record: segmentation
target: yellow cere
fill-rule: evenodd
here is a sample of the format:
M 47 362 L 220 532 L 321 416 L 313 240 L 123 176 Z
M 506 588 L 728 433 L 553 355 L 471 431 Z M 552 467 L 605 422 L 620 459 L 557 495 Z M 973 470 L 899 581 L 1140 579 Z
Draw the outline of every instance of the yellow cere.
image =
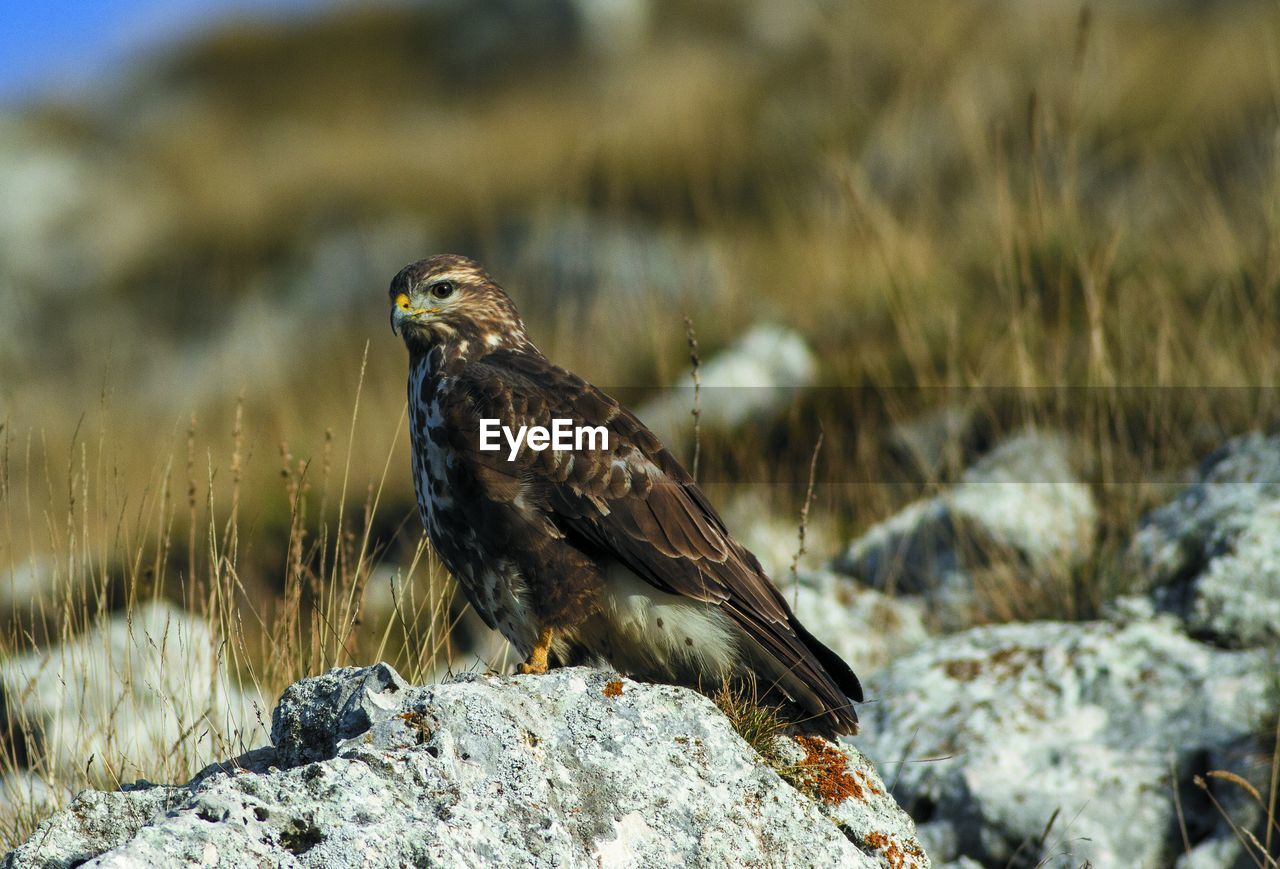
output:
M 422 308 L 412 308 L 409 296 L 405 293 L 399 293 L 395 298 L 393 304 L 412 315 L 424 314 L 434 314 L 439 312 L 439 308 L 434 307 Z

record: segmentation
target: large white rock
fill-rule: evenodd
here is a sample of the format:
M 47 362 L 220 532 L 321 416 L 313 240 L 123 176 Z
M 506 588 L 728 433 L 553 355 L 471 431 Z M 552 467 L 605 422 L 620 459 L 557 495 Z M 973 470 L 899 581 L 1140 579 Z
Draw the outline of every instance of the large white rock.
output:
M 1265 786 L 1268 758 L 1247 749 L 1274 704 L 1272 681 L 1278 662 L 1274 653 L 1222 651 L 1187 638 L 1172 617 L 1131 623 L 1030 623 L 977 628 L 937 640 L 872 675 L 863 712 L 865 736 L 859 744 L 896 785 L 897 796 L 922 823 L 920 834 L 938 861 L 967 855 L 987 865 L 1048 866 L 1168 866 L 1181 851 L 1175 786 L 1192 843 L 1202 851 L 1215 847 L 1240 857 L 1239 843 L 1191 777 L 1223 767 Z M 1216 796 L 1244 828 L 1257 823 L 1257 813 L 1233 785 L 1213 782 Z
M 978 609 L 987 605 L 975 591 L 976 575 L 985 570 L 1006 581 L 1013 575 L 1020 583 L 1043 584 L 1061 580 L 1090 554 L 1095 536 L 1096 507 L 1089 487 L 1078 479 L 1072 467 L 1068 441 L 1060 435 L 1031 431 L 1009 439 L 966 470 L 955 487 L 932 498 L 918 501 L 867 531 L 833 562 L 833 568 L 876 588 L 900 594 L 923 595 L 940 624 L 950 629 L 966 625 Z
M 844 748 L 853 794 L 837 804 L 813 800 L 789 786 L 742 741 L 711 702 L 690 690 L 616 680 L 608 673 L 576 667 L 537 677 L 480 677 L 420 688 L 410 687 L 388 665 L 334 671 L 289 687 L 273 715 L 272 747 L 202 773 L 186 787 L 147 787 L 123 793 L 84 792 L 68 810 L 48 820 L 6 862 L 14 868 L 85 860 L 87 866 L 134 867 L 164 865 L 391 866 L 407 865 L 634 866 L 700 865 L 926 867 L 929 861 L 915 842 L 911 820 L 893 802 L 876 772 L 854 748 Z
M 113 617 L 66 643 L 0 661 L 0 678 L 8 727 L 13 735 L 24 732 L 36 745 L 42 770 L 84 771 L 94 776 L 128 776 L 155 767 L 157 759 L 175 769 L 191 768 L 260 743 L 265 734 L 251 703 L 231 682 L 212 630 L 205 621 L 165 602 L 143 603 L 128 616 Z M 124 760 L 124 767 L 106 768 L 105 759 Z M 136 759 L 138 766 L 129 768 L 128 759 Z
M 1267 437 L 1256 433 L 1230 441 L 1203 461 L 1195 480 L 1173 500 L 1142 517 L 1127 557 L 1143 588 L 1150 589 L 1157 608 L 1180 615 L 1191 632 L 1227 646 L 1244 647 L 1280 643 L 1280 436 Z

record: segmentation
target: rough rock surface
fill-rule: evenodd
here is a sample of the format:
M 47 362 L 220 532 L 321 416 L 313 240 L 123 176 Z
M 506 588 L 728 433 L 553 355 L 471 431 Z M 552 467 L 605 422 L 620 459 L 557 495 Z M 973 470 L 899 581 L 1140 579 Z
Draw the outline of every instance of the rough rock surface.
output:
M 1147 514 L 1140 522 L 1129 551 L 1130 564 L 1161 610 L 1172 612 L 1184 619 L 1190 632 L 1231 647 L 1262 646 L 1280 641 L 1280 436 L 1264 436 L 1256 433 L 1229 441 L 1202 462 L 1195 480 L 1173 500 Z
M 1172 617 L 1130 623 L 1036 623 L 977 628 L 937 640 L 870 677 L 862 748 L 874 759 L 919 823 L 919 836 L 937 861 L 967 856 L 988 865 L 1039 866 L 1164 866 L 1182 852 L 1173 784 L 1175 780 L 1191 843 L 1201 855 L 1213 850 L 1233 860 L 1240 857 L 1238 841 L 1191 778 L 1220 767 L 1265 784 L 1269 759 L 1250 738 L 1259 732 L 1273 701 L 1271 679 L 1278 662 L 1273 652 L 1225 652 L 1187 638 Z M 1245 827 L 1258 822 L 1234 785 L 1212 781 L 1216 797 Z
M 929 861 L 915 841 L 912 822 L 894 803 L 876 772 L 854 748 L 843 748 L 852 795 L 835 804 L 803 795 L 760 761 L 708 699 L 685 689 L 634 683 L 597 670 L 574 668 L 535 677 L 472 677 L 446 684 L 411 688 L 388 665 L 334 671 L 290 686 L 273 714 L 272 746 L 205 771 L 184 787 L 149 786 L 118 793 L 85 792 L 6 859 L 11 868 L 88 860 L 88 866 L 217 865 L 341 866 L 348 865 L 705 865 L 925 867 Z
M 0 661 L 0 685 L 8 739 L 24 743 L 21 748 L 30 752 L 29 740 L 34 740 L 45 765 L 88 770 L 92 774 L 105 775 L 104 757 L 220 757 L 259 743 L 265 735 L 250 701 L 229 683 L 225 665 L 216 655 L 217 645 L 207 622 L 168 603 L 154 602 L 141 605 L 130 618 L 116 616 L 62 645 Z
M 1078 480 L 1072 468 L 1065 437 L 1030 431 L 1006 441 L 964 472 L 957 486 L 939 495 L 917 502 L 867 531 L 833 562 L 833 568 L 877 588 L 895 593 L 924 595 L 944 628 L 963 627 L 981 604 L 976 593 L 976 573 L 998 566 L 1026 581 L 1046 581 L 1063 575 L 1088 555 L 1095 536 L 1096 508 L 1089 487 Z

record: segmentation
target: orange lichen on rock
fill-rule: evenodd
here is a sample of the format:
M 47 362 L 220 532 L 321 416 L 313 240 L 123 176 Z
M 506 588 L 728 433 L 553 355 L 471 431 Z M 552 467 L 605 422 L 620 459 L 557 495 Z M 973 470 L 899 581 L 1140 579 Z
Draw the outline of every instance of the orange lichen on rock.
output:
M 419 745 L 425 744 L 432 734 L 429 721 L 423 713 L 418 711 L 408 711 L 395 716 L 404 721 L 407 727 L 416 732 L 416 740 Z
M 838 803 L 850 797 L 864 799 L 868 791 L 879 795 L 880 790 L 860 775 L 851 775 L 848 770 L 848 757 L 821 737 L 811 736 L 795 736 L 795 740 L 804 752 L 804 756 L 796 765 L 796 777 L 807 791 L 829 803 Z
M 612 680 L 605 684 L 603 691 L 604 696 L 609 697 L 616 697 L 622 695 L 623 691 L 623 683 L 619 680 Z
M 855 771 L 852 776 L 858 781 L 862 788 L 877 796 L 883 795 L 884 791 L 873 782 L 866 777 L 865 773 L 859 771 Z
M 905 869 L 920 865 L 923 852 L 913 844 L 904 844 L 897 838 L 874 830 L 863 838 L 866 844 L 881 852 L 885 857 L 891 869 Z

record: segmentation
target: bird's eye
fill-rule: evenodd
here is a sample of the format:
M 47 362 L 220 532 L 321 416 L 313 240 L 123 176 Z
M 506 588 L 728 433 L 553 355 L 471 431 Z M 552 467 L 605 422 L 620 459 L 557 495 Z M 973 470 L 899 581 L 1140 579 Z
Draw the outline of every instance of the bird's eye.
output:
M 455 290 L 455 285 L 449 281 L 440 281 L 431 286 L 429 292 L 432 297 L 443 300 L 454 294 Z

